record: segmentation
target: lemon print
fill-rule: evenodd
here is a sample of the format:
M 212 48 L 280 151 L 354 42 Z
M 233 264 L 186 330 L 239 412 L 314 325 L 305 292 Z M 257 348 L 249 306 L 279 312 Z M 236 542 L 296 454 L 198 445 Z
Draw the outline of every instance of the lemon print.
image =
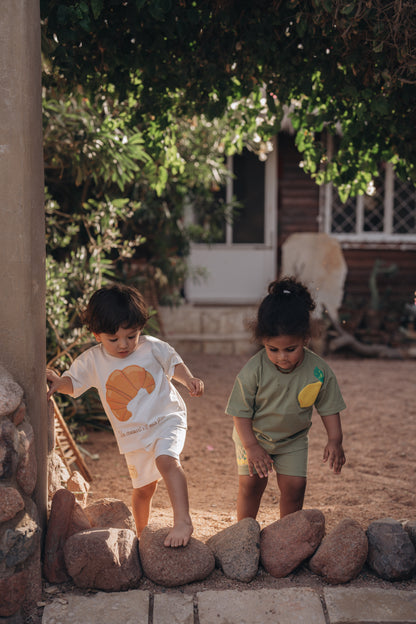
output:
M 132 465 L 128 465 L 128 469 L 130 476 L 132 479 L 136 479 L 138 477 L 138 473 L 136 467 Z
M 300 405 L 300 407 L 304 408 L 309 407 L 313 405 L 317 397 L 319 392 L 322 385 L 322 381 L 316 381 L 316 382 L 309 384 L 302 389 L 298 396 L 298 400 Z
M 242 447 L 237 446 L 237 464 L 240 466 L 248 466 L 248 461 L 245 449 Z

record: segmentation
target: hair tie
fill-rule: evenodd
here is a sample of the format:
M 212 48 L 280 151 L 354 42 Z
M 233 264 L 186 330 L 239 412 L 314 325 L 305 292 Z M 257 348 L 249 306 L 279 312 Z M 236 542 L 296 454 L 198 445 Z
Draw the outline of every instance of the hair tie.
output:
M 283 294 L 291 294 L 291 292 L 290 291 L 285 289 L 284 291 L 283 289 Z

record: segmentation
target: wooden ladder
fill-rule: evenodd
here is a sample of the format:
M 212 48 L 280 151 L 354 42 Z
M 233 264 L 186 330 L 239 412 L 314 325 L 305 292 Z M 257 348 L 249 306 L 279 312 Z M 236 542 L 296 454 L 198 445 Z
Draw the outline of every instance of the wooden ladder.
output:
M 69 430 L 69 429 L 53 397 L 49 400 L 52 401 L 54 412 L 55 444 L 55 449 L 63 461 L 71 476 L 76 468 L 79 471 L 86 481 L 90 482 L 92 481 L 92 477 L 86 465 L 79 449 Z

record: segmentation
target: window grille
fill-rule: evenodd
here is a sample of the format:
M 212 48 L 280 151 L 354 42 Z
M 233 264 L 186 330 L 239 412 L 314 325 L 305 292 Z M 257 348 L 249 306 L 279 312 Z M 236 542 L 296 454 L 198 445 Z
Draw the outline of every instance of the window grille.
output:
M 416 243 L 416 187 L 395 177 L 392 165 L 388 162 L 374 183 L 373 193 L 350 198 L 345 203 L 341 202 L 336 188 L 329 184 L 324 187 L 323 196 L 323 231 L 338 238 L 342 241 L 373 242 Z

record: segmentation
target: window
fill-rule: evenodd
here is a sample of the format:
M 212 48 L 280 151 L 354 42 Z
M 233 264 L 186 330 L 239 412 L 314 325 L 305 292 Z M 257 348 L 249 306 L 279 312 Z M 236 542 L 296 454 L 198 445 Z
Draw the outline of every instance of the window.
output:
M 270 226 L 266 209 L 266 163 L 260 160 L 257 155 L 245 148 L 242 153 L 227 158 L 227 165 L 232 174 L 225 185 L 219 189 L 210 205 L 193 205 L 193 215 L 188 218 L 209 232 L 210 236 L 208 243 L 213 243 L 231 245 L 264 245 L 268 230 Z M 224 219 L 224 208 L 225 204 L 232 208 L 229 210 L 230 218 Z M 269 157 L 271 163 L 273 158 Z
M 264 203 L 264 186 L 265 164 L 259 160 L 257 156 L 245 149 L 243 154 L 233 156 L 233 169 L 235 177 L 233 185 L 232 193 L 240 204 L 241 208 L 238 209 L 234 221 L 231 234 L 233 243 L 264 243 L 264 230 L 265 226 Z
M 327 185 L 323 190 L 322 213 L 321 223 L 325 232 L 340 239 L 341 242 L 394 243 L 416 243 L 416 187 L 395 177 L 392 164 L 388 163 L 383 169 L 378 179 L 374 181 L 374 193 L 351 198 L 343 205 L 336 190 L 332 185 Z

